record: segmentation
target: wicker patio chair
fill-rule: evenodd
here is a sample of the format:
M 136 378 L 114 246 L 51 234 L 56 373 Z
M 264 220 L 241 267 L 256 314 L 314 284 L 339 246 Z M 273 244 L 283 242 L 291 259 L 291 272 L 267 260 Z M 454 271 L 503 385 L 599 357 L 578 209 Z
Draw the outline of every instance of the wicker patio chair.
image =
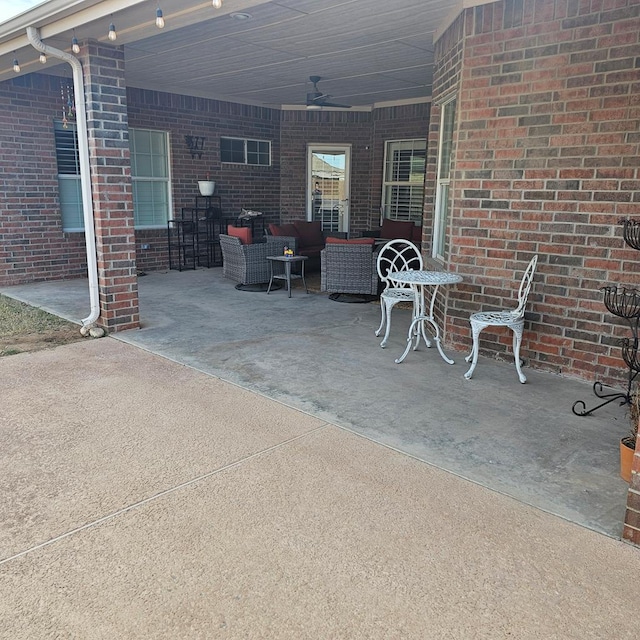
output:
M 242 244 L 239 238 L 220 233 L 219 239 L 223 258 L 223 276 L 242 286 L 268 284 L 270 277 L 270 266 L 267 255 L 282 255 L 287 241 L 278 237 L 267 238 L 266 242 L 251 244 Z
M 350 294 L 362 296 L 376 296 L 378 292 L 379 281 L 376 267 L 377 253 L 373 251 L 373 246 L 369 244 L 328 243 L 321 253 L 321 290 L 334 294 Z
M 399 239 L 386 243 L 378 253 L 377 264 L 378 276 L 385 287 L 380 296 L 381 305 L 381 324 L 375 333 L 378 337 L 385 328 L 384 337 L 380 344 L 383 349 L 386 345 L 390 331 L 391 313 L 394 306 L 401 302 L 413 303 L 415 312 L 415 305 L 414 292 L 410 286 L 390 282 L 387 277 L 389 273 L 399 271 L 423 269 L 423 258 L 417 246 L 411 241 Z

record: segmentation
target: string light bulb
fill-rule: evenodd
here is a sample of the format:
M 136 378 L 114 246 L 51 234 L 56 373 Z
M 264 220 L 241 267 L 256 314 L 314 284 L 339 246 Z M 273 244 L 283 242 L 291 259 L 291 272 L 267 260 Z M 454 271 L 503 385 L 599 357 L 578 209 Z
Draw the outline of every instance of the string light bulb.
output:
M 21 70 L 21 68 L 18 60 L 17 57 L 14 57 L 13 64 L 13 70 L 15 73 L 19 73 Z M 14 54 L 15 56 L 15 51 Z
M 114 41 L 117 39 L 117 35 L 114 23 L 112 21 L 109 26 L 108 38 L 110 41 Z
M 156 13 L 156 19 L 155 23 L 158 28 L 160 29 L 164 28 L 165 24 L 165 21 L 164 21 L 162 9 L 158 6 Z
M 47 57 L 45 53 L 43 52 L 41 52 L 39 56 L 39 60 L 42 64 L 46 64 L 47 62 Z M 44 42 L 43 43 L 44 45 Z
M 74 33 L 71 43 L 72 45 L 72 51 L 75 55 L 76 54 L 80 53 L 80 48 L 78 40 Z
M 213 8 L 218 9 L 220 9 L 221 8 L 223 3 L 222 0 L 213 0 L 212 3 Z

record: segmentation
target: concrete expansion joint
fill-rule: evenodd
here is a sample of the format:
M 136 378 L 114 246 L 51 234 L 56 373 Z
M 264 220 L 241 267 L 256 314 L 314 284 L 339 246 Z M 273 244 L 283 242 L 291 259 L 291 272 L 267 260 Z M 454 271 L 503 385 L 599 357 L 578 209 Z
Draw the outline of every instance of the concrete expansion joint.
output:
M 334 426 L 329 423 L 325 423 L 320 426 L 244 457 L 219 468 L 186 481 L 122 508 L 118 510 L 61 534 L 50 539 L 0 560 L 0 567 L 30 553 L 41 549 L 79 533 L 109 521 L 145 505 L 221 473 L 235 468 L 255 458 L 287 446 L 297 441 L 324 430 L 328 427 Z

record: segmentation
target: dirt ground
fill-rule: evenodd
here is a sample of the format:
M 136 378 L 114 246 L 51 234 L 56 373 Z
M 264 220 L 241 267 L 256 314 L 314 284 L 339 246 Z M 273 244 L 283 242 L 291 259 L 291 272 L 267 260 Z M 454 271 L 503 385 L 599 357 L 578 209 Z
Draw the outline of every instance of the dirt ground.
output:
M 53 348 L 57 346 L 86 339 L 81 336 L 79 326 L 35 308 L 0 295 L 0 357 Z
M 79 331 L 80 327 L 70 323 L 68 327 L 63 327 L 28 333 L 21 335 L 6 337 L 0 335 L 0 357 L 3 356 L 13 355 L 17 353 L 37 351 L 44 349 L 52 348 L 57 346 L 74 342 L 85 339 L 80 335 Z

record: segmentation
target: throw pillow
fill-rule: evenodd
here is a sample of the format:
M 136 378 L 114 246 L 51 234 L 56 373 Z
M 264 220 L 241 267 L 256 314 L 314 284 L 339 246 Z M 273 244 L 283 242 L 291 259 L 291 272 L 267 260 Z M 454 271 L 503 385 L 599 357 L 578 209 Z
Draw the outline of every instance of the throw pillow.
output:
M 268 226 L 270 235 L 278 237 L 281 236 L 294 237 L 298 237 L 299 235 L 296 228 L 293 224 L 289 224 L 277 225 L 270 223 Z
M 227 230 L 227 234 L 230 236 L 236 237 L 240 239 L 241 244 L 252 244 L 252 238 L 251 229 L 248 227 L 236 227 L 232 225 L 228 225 Z
M 386 218 L 383 221 L 381 229 L 381 238 L 394 239 L 400 239 L 411 240 L 413 231 L 415 227 L 414 223 L 409 221 L 399 221 Z
M 301 247 L 322 246 L 326 243 L 323 236 L 320 221 L 314 221 L 310 222 L 304 221 L 294 221 L 293 224 L 300 239 Z

